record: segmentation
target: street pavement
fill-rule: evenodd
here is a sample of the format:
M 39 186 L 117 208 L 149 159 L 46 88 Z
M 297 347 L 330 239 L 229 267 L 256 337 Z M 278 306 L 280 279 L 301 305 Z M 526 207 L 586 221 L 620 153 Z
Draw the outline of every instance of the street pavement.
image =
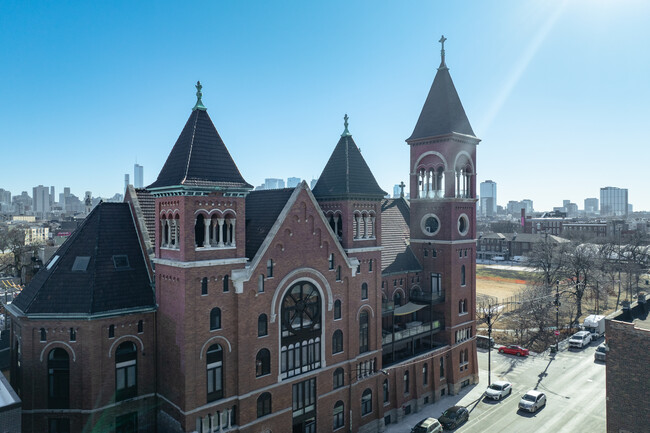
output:
M 404 417 L 399 424 L 392 424 L 386 427 L 385 433 L 409 433 L 414 424 L 427 417 L 439 418 L 444 410 L 454 405 L 466 406 L 470 412 L 469 420 L 454 431 L 471 433 L 508 431 L 517 432 L 581 432 L 598 433 L 606 431 L 605 364 L 594 360 L 595 348 L 602 342 L 602 338 L 583 349 L 568 349 L 565 345 L 560 347 L 560 352 L 555 355 L 549 353 L 533 354 L 526 359 L 510 355 L 499 354 L 494 348 L 491 354 L 491 381 L 506 380 L 513 384 L 513 394 L 498 402 L 486 399 L 484 393 L 488 383 L 488 352 L 482 348 L 478 350 L 480 384 L 464 388 L 458 395 L 444 397 L 436 403 L 424 406 L 421 411 Z M 518 404 L 522 394 L 533 388 L 546 394 L 547 405 L 533 414 L 518 411 Z

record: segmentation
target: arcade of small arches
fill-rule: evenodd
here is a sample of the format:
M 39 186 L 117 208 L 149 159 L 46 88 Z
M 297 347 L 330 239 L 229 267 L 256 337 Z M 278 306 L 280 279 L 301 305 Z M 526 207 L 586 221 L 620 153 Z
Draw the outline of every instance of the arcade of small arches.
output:
M 353 238 L 355 240 L 376 239 L 375 226 L 376 216 L 374 211 L 357 211 L 354 212 L 352 222 L 354 231 Z M 343 227 L 343 218 L 340 211 L 334 212 L 327 212 L 326 217 L 329 225 L 340 241 L 342 239 Z
M 417 169 L 418 187 L 417 198 L 431 198 L 433 199 L 445 197 L 446 185 L 450 180 L 447 173 L 442 166 L 436 168 L 432 167 L 427 168 L 421 167 Z M 455 187 L 454 198 L 469 198 L 473 197 L 472 186 L 472 177 L 474 173 L 469 165 L 465 165 L 454 170 L 455 182 Z
M 216 214 L 210 215 L 202 211 L 196 215 L 194 228 L 195 234 L 195 248 L 231 248 L 236 247 L 235 238 L 236 216 L 233 211 L 228 211 L 223 214 Z M 160 245 L 162 248 L 179 249 L 181 236 L 180 231 L 181 224 L 179 214 L 163 214 L 160 220 Z

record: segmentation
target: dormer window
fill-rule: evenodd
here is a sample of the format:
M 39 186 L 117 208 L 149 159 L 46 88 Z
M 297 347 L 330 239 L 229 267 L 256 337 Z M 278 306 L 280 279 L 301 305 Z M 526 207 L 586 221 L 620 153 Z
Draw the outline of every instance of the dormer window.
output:
M 112 259 L 113 259 L 114 266 L 116 270 L 126 269 L 130 268 L 129 260 L 127 255 L 113 255 Z
M 90 256 L 77 256 L 72 267 L 72 271 L 75 272 L 85 272 L 87 269 L 90 260 Z

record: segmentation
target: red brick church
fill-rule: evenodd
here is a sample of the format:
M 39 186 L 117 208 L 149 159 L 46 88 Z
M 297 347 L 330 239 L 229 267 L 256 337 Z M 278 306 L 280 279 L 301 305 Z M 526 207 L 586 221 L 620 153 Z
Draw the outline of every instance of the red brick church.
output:
M 12 385 L 23 401 L 23 432 L 245 432 L 256 433 L 375 432 L 478 380 L 475 337 L 476 139 L 449 74 L 442 49 L 441 63 L 412 134 L 406 141 L 410 150 L 409 183 L 411 198 L 386 199 L 348 129 L 347 115 L 344 129 L 312 192 L 305 182 L 295 188 L 255 191 L 240 173 L 203 105 L 200 84 L 196 103 L 155 182 L 143 190 L 129 189 L 124 203 L 101 203 L 8 308 L 12 316 Z

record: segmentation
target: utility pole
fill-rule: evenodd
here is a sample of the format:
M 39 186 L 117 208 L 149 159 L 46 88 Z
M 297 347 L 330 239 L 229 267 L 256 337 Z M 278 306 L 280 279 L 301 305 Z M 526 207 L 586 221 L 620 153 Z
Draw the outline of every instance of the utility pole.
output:
M 560 332 L 559 327 L 559 309 L 560 305 L 559 296 L 559 280 L 556 280 L 556 294 L 555 298 L 556 314 L 556 339 L 555 352 L 558 353 L 559 351 L 559 336 Z
M 487 322 L 488 326 L 488 387 L 491 383 L 491 351 L 492 343 L 491 345 L 492 340 L 491 336 L 492 328 L 492 308 L 490 304 L 488 304 Z

